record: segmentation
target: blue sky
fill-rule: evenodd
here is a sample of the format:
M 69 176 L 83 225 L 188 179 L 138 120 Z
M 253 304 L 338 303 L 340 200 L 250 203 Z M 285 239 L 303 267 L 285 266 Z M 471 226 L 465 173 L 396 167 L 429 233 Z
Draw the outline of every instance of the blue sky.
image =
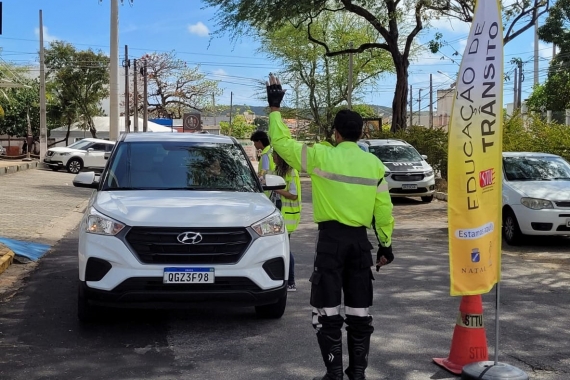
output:
M 129 45 L 129 55 L 133 56 L 155 51 L 175 51 L 178 57 L 193 66 L 199 65 L 208 78 L 218 80 L 224 94 L 215 100 L 219 104 L 229 104 L 231 92 L 235 104 L 265 105 L 256 96 L 256 80 L 263 79 L 272 71 L 279 71 L 279 66 L 256 52 L 260 45 L 253 39 L 243 39 L 232 43 L 229 33 L 211 38 L 216 29 L 214 8 L 204 9 L 201 0 L 135 0 L 132 5 L 126 0 L 119 10 L 120 28 L 119 44 L 121 60 L 124 54 L 124 44 Z M 18 64 L 37 64 L 39 41 L 39 9 L 43 13 L 45 47 L 53 39 L 66 41 L 81 49 L 91 48 L 109 53 L 110 23 L 110 0 L 3 0 L 3 29 L 0 37 L 1 59 Z M 414 111 L 417 107 L 418 89 L 422 89 L 421 107 L 425 110 L 429 102 L 429 73 L 433 74 L 435 100 L 435 89 L 448 88 L 459 68 L 460 58 L 451 56 L 453 49 L 447 48 L 443 51 L 448 58 L 441 60 L 442 54 L 421 53 L 410 67 L 410 83 L 414 89 Z M 533 28 L 508 44 L 505 49 L 505 71 L 512 73 L 513 65 L 509 63 L 512 58 L 519 57 L 525 62 L 525 81 L 523 85 L 523 100 L 531 91 L 533 80 Z M 445 39 L 462 54 L 470 26 L 456 21 L 436 20 L 431 27 L 422 33 L 419 42 L 424 44 L 431 39 L 436 31 L 443 33 Z M 396 76 L 386 75 L 365 90 L 365 99 L 368 103 L 391 106 Z M 540 80 L 544 81 L 552 50 L 551 46 L 540 42 Z M 505 82 L 504 103 L 513 102 L 513 82 Z

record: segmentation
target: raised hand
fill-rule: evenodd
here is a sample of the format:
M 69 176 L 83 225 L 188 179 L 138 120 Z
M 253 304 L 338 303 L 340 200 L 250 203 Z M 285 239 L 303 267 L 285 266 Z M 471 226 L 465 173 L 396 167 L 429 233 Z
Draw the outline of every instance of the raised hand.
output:
M 280 108 L 281 102 L 285 94 L 286 90 L 283 90 L 280 82 L 278 78 L 271 73 L 270 73 L 268 82 L 266 82 L 267 88 L 267 96 L 269 107 Z

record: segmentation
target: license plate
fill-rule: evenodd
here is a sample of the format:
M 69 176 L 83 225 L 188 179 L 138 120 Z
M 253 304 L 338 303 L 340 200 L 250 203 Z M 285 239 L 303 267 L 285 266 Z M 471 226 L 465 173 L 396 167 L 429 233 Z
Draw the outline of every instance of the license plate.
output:
M 402 187 L 403 190 L 413 190 L 417 189 L 417 185 L 415 184 L 403 184 Z
M 203 284 L 214 283 L 215 277 L 215 273 L 214 268 L 189 268 L 171 267 L 167 267 L 169 268 L 164 268 L 163 283 L 175 283 L 180 284 L 184 283 Z

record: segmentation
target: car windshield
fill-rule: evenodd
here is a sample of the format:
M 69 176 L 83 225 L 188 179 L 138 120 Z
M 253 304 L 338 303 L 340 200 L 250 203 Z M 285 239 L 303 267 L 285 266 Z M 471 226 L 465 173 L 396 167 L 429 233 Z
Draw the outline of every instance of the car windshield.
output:
M 503 168 L 507 180 L 512 181 L 538 181 L 561 180 L 570 180 L 570 164 L 561 158 L 557 157 L 536 157 L 531 156 L 527 157 L 503 157 Z
M 188 190 L 256 192 L 260 191 L 255 174 L 250 168 L 247 158 L 239 147 L 233 144 L 176 142 L 124 142 L 119 145 L 104 180 L 103 190 Z
M 382 145 L 380 146 L 370 146 L 369 151 L 375 155 L 383 162 L 417 162 L 422 161 L 422 157 L 420 155 L 413 147 L 401 145 Z
M 68 146 L 68 148 L 70 148 L 80 150 L 84 150 L 87 146 L 91 144 L 92 142 L 84 140 L 80 140 Z

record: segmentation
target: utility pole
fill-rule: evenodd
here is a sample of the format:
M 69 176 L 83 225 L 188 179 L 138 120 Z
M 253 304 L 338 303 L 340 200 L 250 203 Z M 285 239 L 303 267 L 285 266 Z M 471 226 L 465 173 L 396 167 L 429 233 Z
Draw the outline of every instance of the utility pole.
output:
M 421 125 L 421 95 L 422 89 L 419 89 L 418 104 L 418 125 Z
M 351 51 L 349 54 L 349 64 L 348 81 L 347 98 L 348 108 L 352 110 L 352 104 L 351 100 L 352 96 L 353 80 L 353 54 Z M 353 44 L 354 43 L 350 42 L 349 46 L 351 50 L 352 48 L 353 50 Z
M 513 107 L 513 111 L 518 109 L 518 68 L 515 68 L 514 77 L 514 92 Z
M 430 92 L 429 96 L 430 100 L 429 117 L 429 127 L 432 128 L 433 128 L 433 89 L 432 74 L 430 74 Z
M 40 26 L 39 30 L 40 36 L 40 101 L 40 160 L 43 160 L 43 158 L 47 152 L 47 133 L 46 100 L 45 66 L 44 62 L 43 25 L 43 20 L 42 9 L 39 12 L 39 20 Z M 31 146 L 32 145 L 28 144 L 28 153 L 30 150 Z
M 147 103 L 148 91 L 147 70 L 147 61 L 148 60 L 144 59 L 143 68 L 140 70 L 142 70 L 143 80 L 143 114 L 143 132 L 147 132 L 148 126 L 148 110 Z
M 112 141 L 117 141 L 119 137 L 119 93 L 118 78 L 119 64 L 118 60 L 119 44 L 118 28 L 119 22 L 119 9 L 118 0 L 110 0 L 111 6 L 110 29 L 111 29 L 110 38 L 110 103 L 109 134 L 109 139 Z
M 138 128 L 138 92 L 137 71 L 137 59 L 133 59 L 133 79 L 134 83 L 133 94 L 133 104 L 134 110 L 133 108 L 134 117 L 133 115 L 134 121 L 133 119 L 134 125 L 134 131 L 135 133 L 139 131 Z
M 215 93 L 212 93 L 213 112 L 213 114 L 214 126 L 217 127 L 216 114 L 217 112 L 215 102 Z
M 538 46 L 539 48 L 538 27 L 538 17 L 535 21 L 534 34 L 534 83 L 533 81 L 534 86 L 538 85 L 539 83 L 539 51 Z
M 130 85 L 129 80 L 129 70 L 130 62 L 128 56 L 128 47 L 129 46 L 125 45 L 125 58 L 123 62 L 123 66 L 125 71 L 125 132 L 130 134 L 130 109 L 129 105 L 130 101 L 130 93 L 129 89 Z
M 413 124 L 413 88 L 411 84 L 410 86 L 410 100 L 409 104 L 410 108 L 410 128 Z
M 229 124 L 229 134 L 231 137 L 232 131 L 232 122 L 233 104 L 233 92 L 231 92 L 230 95 L 230 107 Z
M 296 136 L 295 136 L 297 139 L 299 132 L 299 80 L 297 77 L 296 82 L 295 88 L 296 96 L 296 110 L 295 114 L 296 118 Z
M 517 104 L 518 109 L 521 109 L 522 103 L 522 82 L 524 81 L 522 64 L 522 60 L 521 59 L 518 63 L 518 73 L 519 77 L 518 84 L 518 93 L 517 97 L 518 105 Z

